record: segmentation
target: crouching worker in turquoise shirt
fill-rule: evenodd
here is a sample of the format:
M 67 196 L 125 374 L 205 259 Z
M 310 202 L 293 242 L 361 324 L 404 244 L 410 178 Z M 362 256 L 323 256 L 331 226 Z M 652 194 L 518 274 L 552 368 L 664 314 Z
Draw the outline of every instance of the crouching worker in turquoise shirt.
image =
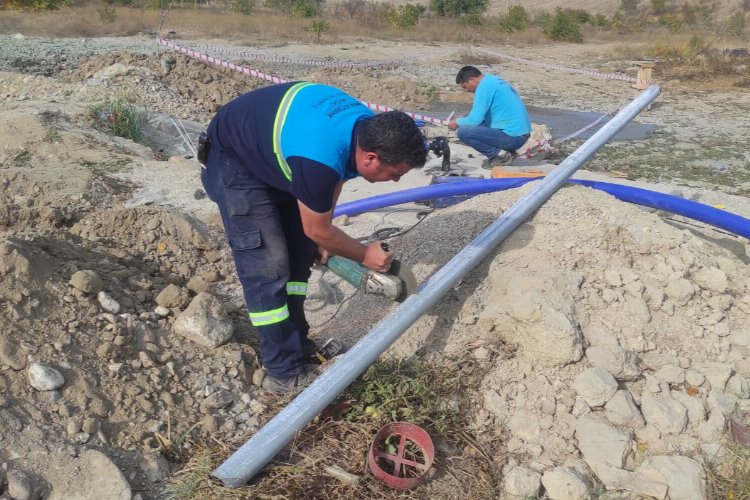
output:
M 495 166 L 507 165 L 514 159 L 517 150 L 528 140 L 531 130 L 531 123 L 525 106 L 514 88 L 506 81 L 494 75 L 483 75 L 480 70 L 472 66 L 464 66 L 457 75 L 456 82 L 466 91 L 474 94 L 474 103 L 468 116 L 452 120 L 448 125 L 451 131 L 456 131 L 459 140 L 475 149 L 487 158 L 482 164 L 482 168 L 491 169 Z
M 340 255 L 382 273 L 389 269 L 394 254 L 381 249 L 379 240 L 363 245 L 332 224 L 332 214 L 345 181 L 360 176 L 371 182 L 397 181 L 411 169 L 425 165 L 427 153 L 423 136 L 414 121 L 403 112 L 393 111 L 376 115 L 355 98 L 334 87 L 304 82 L 294 82 L 270 86 L 242 95 L 222 107 L 208 126 L 207 154 L 199 152 L 199 158 L 206 158 L 201 180 L 209 197 L 218 204 L 251 322 L 259 334 L 260 356 L 267 373 L 261 387 L 275 393 L 296 392 L 313 380 L 316 374 L 311 358 L 317 347 L 308 336 L 309 328 L 303 307 L 312 265 L 319 254 L 324 263 L 328 255 Z

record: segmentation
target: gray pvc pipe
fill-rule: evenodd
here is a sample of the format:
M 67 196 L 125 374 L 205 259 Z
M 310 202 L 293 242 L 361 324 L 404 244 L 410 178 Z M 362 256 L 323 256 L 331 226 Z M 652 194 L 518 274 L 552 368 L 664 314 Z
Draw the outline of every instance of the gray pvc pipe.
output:
M 257 474 L 301 430 L 320 413 L 365 370 L 422 315 L 428 311 L 439 299 L 477 265 L 514 230 L 535 211 L 611 138 L 660 94 L 658 85 L 651 85 L 623 109 L 516 203 L 423 284 L 416 293 L 406 299 L 393 313 L 382 320 L 334 364 L 265 425 L 212 473 L 228 487 L 241 487 Z

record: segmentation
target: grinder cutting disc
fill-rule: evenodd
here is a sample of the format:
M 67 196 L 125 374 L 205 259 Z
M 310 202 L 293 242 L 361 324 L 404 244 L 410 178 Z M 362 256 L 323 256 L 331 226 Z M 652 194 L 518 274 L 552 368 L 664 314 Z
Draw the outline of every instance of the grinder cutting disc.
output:
M 399 278 L 402 284 L 401 291 L 398 297 L 396 297 L 395 301 L 401 303 L 410 295 L 416 292 L 418 287 L 417 280 L 409 266 L 401 263 L 401 261 L 394 259 L 388 272 L 393 275 Z

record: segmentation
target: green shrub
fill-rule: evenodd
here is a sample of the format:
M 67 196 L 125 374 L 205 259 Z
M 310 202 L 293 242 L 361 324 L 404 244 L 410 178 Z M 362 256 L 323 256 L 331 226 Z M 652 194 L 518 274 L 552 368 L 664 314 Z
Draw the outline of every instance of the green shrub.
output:
M 55 10 L 59 8 L 73 5 L 73 0 L 6 0 L 2 3 L 7 9 L 26 10 Z
M 681 29 L 683 24 L 682 20 L 671 14 L 664 14 L 658 17 L 658 24 L 665 27 L 669 29 L 670 33 L 676 33 Z
M 621 10 L 627 14 L 636 14 L 638 11 L 638 0 L 620 0 L 620 6 Z
M 687 51 L 688 55 L 693 56 L 697 56 L 705 53 L 709 47 L 709 46 L 701 36 L 693 35 L 688 42 L 687 47 Z
M 331 26 L 329 22 L 323 19 L 314 19 L 310 25 L 303 28 L 304 30 L 315 34 L 316 36 L 316 40 L 319 44 L 322 34 L 327 31 L 330 30 Z
M 726 33 L 732 36 L 740 37 L 744 36 L 745 32 L 746 24 L 745 13 L 742 11 L 737 11 L 730 16 L 726 28 Z
M 600 13 L 593 16 L 590 21 L 591 25 L 598 29 L 607 29 L 612 27 L 612 20 L 608 19 L 606 15 Z
M 137 108 L 132 104 L 118 97 L 117 99 L 105 101 L 90 108 L 90 115 L 104 125 L 107 130 L 114 135 L 132 140 L 138 142 L 142 138 L 140 123 Z
M 432 12 L 439 16 L 458 17 L 464 15 L 480 15 L 485 13 L 489 4 L 489 0 L 430 0 L 429 7 Z
M 665 14 L 668 10 L 666 0 L 651 0 L 652 9 L 654 14 L 658 16 Z
M 555 15 L 545 14 L 542 18 L 542 30 L 545 35 L 552 40 L 556 40 L 574 42 L 582 42 L 583 38 L 578 19 L 568 11 L 558 8 L 557 7 Z
M 286 15 L 294 17 L 308 18 L 313 17 L 319 14 L 319 3 L 314 0 L 265 0 L 265 6 L 276 10 Z
M 501 18 L 499 22 L 499 30 L 509 33 L 518 32 L 525 30 L 528 24 L 528 15 L 523 6 L 515 5 L 510 7 L 506 15 Z
M 425 12 L 426 8 L 421 5 L 411 4 L 407 3 L 396 8 L 390 7 L 387 16 L 389 24 L 394 28 L 403 29 L 413 28 L 417 23 L 422 14 Z
M 232 0 L 230 6 L 231 10 L 236 13 L 244 15 L 251 15 L 252 12 L 255 6 L 255 0 Z

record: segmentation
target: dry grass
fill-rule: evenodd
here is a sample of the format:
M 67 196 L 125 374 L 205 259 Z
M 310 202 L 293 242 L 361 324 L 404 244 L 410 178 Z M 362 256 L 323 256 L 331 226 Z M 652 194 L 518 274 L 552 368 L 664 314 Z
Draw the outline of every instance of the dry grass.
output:
M 750 450 L 732 443 L 727 445 L 727 456 L 725 460 L 717 460 L 707 466 L 708 497 L 714 499 L 739 500 L 750 500 Z
M 326 411 L 302 431 L 250 485 L 237 489 L 228 489 L 210 475 L 211 471 L 222 462 L 239 443 L 204 442 L 194 445 L 194 453 L 185 465 L 169 482 L 170 498 L 177 500 L 212 498 L 244 499 L 255 498 L 380 499 L 455 498 L 496 499 L 504 457 L 496 451 L 500 445 L 495 438 L 482 444 L 472 437 L 466 412 L 452 411 L 450 418 L 435 409 L 453 397 L 464 397 L 458 408 L 474 407 L 465 395 L 477 393 L 466 388 L 479 386 L 483 371 L 467 357 L 444 364 L 413 367 L 399 375 L 401 369 L 385 364 L 376 364 L 339 400 L 347 403 L 334 405 L 341 411 Z M 436 459 L 427 482 L 411 491 L 399 492 L 382 485 L 370 474 L 367 463 L 367 454 L 374 435 L 385 423 L 394 421 L 393 416 L 398 420 L 418 423 L 430 433 L 436 446 Z M 345 483 L 329 475 L 324 468 L 336 467 L 359 478 L 356 484 Z M 266 418 L 276 413 L 286 400 L 269 401 Z M 405 419 L 402 410 L 411 404 L 413 419 Z M 365 405 L 373 405 L 383 414 L 379 417 L 365 409 Z M 436 370 L 440 370 L 446 376 L 439 377 Z
M 345 38 L 362 37 L 434 43 L 443 42 L 464 43 L 468 45 L 515 42 L 521 44 L 536 44 L 544 41 L 535 28 L 511 35 L 496 30 L 497 18 L 488 17 L 482 26 L 471 26 L 457 19 L 429 17 L 422 18 L 413 30 L 398 30 L 379 18 L 377 12 L 364 12 L 352 17 L 333 8 L 325 15 L 331 27 L 321 37 L 321 43 L 335 43 Z M 100 4 L 38 12 L 0 11 L 0 33 L 19 33 L 29 36 L 71 37 L 124 36 L 156 32 L 161 23 L 162 13 L 157 10 L 111 7 L 105 10 Z M 220 38 L 240 38 L 251 35 L 264 37 L 269 40 L 315 42 L 315 35 L 304 29 L 312 23 L 311 19 L 292 18 L 264 9 L 257 9 L 250 17 L 206 8 L 185 9 L 173 8 L 166 14 L 161 33 L 176 31 L 181 38 L 215 37 Z

